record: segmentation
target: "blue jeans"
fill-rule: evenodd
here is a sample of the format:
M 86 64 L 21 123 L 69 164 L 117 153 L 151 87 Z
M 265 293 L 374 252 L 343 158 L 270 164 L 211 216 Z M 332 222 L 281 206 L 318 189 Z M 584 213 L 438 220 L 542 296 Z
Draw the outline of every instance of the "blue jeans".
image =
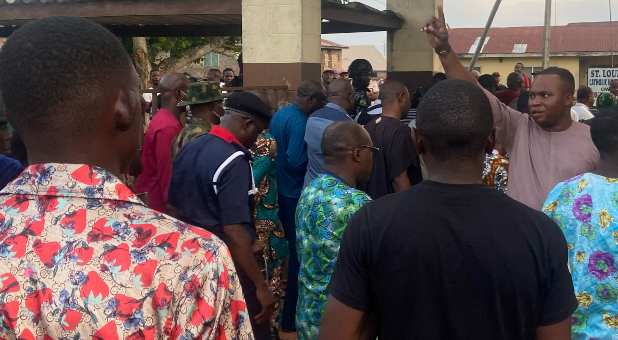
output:
M 295 213 L 299 198 L 291 198 L 279 195 L 279 217 L 284 229 L 289 249 L 288 272 L 288 278 L 282 314 L 281 329 L 287 332 L 292 332 L 296 330 L 295 318 L 298 295 L 298 286 L 299 264 L 296 246 L 296 236 Z

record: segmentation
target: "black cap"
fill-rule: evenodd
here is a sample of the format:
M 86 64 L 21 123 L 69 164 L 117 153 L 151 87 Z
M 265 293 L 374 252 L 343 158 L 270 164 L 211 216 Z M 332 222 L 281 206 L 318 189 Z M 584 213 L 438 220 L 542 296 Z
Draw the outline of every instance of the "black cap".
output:
M 252 116 L 268 120 L 272 119 L 272 115 L 270 107 L 262 101 L 259 97 L 252 93 L 246 92 L 235 92 L 225 99 L 225 107 L 246 113 Z

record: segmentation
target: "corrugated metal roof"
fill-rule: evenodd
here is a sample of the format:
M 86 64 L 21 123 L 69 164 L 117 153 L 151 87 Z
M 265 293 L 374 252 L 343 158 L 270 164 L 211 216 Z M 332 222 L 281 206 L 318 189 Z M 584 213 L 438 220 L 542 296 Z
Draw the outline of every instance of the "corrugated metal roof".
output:
M 618 23 L 600 22 L 584 22 L 552 27 L 551 32 L 551 42 L 550 49 L 551 53 L 608 53 L 618 48 Z M 526 44 L 525 54 L 538 54 L 543 52 L 543 26 L 532 26 L 530 27 L 491 28 L 488 35 L 489 41 L 482 51 L 483 54 L 514 54 L 516 44 Z M 477 38 L 482 34 L 482 28 L 456 28 L 449 31 L 452 48 L 459 54 L 467 54 Z

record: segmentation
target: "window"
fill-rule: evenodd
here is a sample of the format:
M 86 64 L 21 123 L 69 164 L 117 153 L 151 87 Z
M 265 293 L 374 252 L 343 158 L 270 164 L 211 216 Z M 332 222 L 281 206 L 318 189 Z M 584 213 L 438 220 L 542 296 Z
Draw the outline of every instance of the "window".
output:
M 470 54 L 474 54 L 480 42 L 481 38 L 480 36 L 478 37 L 477 37 L 472 45 L 471 45 L 468 53 Z M 484 52 L 483 51 L 487 44 L 490 39 L 489 35 L 485 40 L 482 47 L 480 52 Z
M 521 54 L 526 53 L 528 44 L 514 44 L 512 52 L 513 53 Z
M 219 68 L 220 64 L 220 55 L 217 53 L 213 53 L 211 52 L 206 55 L 203 58 L 202 64 L 203 64 L 205 68 Z

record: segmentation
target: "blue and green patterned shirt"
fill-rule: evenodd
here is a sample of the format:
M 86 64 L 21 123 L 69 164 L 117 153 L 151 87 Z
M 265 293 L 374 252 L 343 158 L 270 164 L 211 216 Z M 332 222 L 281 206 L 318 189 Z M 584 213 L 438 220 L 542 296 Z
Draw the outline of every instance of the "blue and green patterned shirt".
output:
M 302 193 L 296 211 L 297 245 L 300 265 L 299 280 L 299 295 L 296 318 L 298 340 L 310 340 L 317 339 L 322 315 L 327 300 L 330 281 L 336 262 L 343 233 L 351 216 L 371 199 L 363 192 L 349 186 L 339 178 L 329 174 L 323 174 L 312 180 Z
M 577 340 L 600 339 L 618 339 L 618 271 L 618 179 L 608 178 L 590 173 L 586 173 L 557 185 L 550 193 L 544 205 L 543 211 L 560 226 L 567 241 L 569 252 L 569 265 L 579 306 L 573 316 L 572 331 L 572 339 Z

